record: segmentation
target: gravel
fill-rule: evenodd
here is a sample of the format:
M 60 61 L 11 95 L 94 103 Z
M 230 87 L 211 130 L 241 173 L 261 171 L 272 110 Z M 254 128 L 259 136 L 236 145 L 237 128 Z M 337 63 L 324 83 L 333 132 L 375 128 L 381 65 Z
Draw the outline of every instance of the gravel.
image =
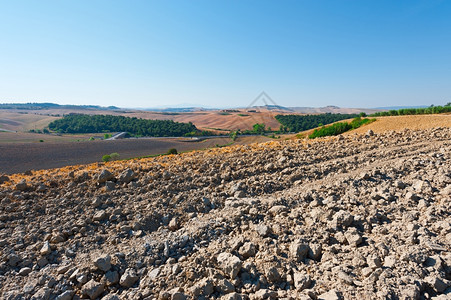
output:
M 291 140 L 216 149 L 171 156 L 8 175 L 0 186 L 0 299 L 180 299 L 386 299 L 448 299 L 451 295 L 451 128 L 435 128 L 426 130 L 363 134 L 313 140 Z

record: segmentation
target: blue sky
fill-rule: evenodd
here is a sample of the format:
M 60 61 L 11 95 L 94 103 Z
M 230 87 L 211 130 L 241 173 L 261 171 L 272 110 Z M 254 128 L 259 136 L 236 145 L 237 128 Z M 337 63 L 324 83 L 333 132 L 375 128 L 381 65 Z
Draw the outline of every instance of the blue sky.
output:
M 335 1 L 261 1 L 236 0 L 220 1 L 116 1 L 112 0 L 44 1 L 3 1 L 0 6 L 0 102 L 53 102 L 63 104 L 93 104 L 105 106 L 134 107 L 170 106 L 185 103 L 216 107 L 247 106 L 260 92 L 265 91 L 281 106 L 308 106 L 375 107 L 399 105 L 417 105 L 444 104 L 451 101 L 451 1 L 401 1 L 353 1 L 349 0 Z

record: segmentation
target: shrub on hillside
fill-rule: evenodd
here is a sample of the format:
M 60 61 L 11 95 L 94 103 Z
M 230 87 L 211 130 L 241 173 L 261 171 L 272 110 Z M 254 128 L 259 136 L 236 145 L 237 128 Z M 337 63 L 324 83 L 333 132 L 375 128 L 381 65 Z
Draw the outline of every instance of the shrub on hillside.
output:
M 168 150 L 167 154 L 170 155 L 174 155 L 178 154 L 178 151 L 174 148 L 172 148 Z
M 107 154 L 102 156 L 102 160 L 103 162 L 107 162 L 117 160 L 121 157 L 120 156 L 119 154 L 115 152 L 116 153 Z

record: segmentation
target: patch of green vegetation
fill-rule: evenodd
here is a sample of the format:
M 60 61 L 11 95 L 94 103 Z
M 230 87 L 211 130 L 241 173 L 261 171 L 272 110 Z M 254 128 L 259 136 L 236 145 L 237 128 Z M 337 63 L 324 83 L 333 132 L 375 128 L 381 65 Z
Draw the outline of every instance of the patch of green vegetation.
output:
M 265 133 L 266 129 L 266 125 L 264 124 L 257 123 L 253 125 L 253 131 L 257 134 L 261 134 Z
M 152 155 L 148 155 L 136 157 L 134 157 L 126 159 L 124 160 L 134 160 L 138 159 L 151 158 L 167 155 L 168 154 L 154 154 Z
M 266 125 L 263 123 L 256 123 L 255 125 L 254 123 L 252 130 L 246 130 L 242 131 L 238 130 L 236 132 L 237 135 L 265 135 L 265 133 L 272 132 L 271 129 L 271 127 L 266 128 Z
M 343 133 L 347 131 L 361 127 L 362 125 L 371 123 L 375 121 L 377 119 L 369 119 L 367 118 L 363 119 L 359 117 L 355 117 L 350 123 L 344 122 L 339 122 L 326 127 L 324 126 L 319 129 L 315 129 L 313 133 L 309 135 L 310 140 L 311 139 L 319 137 L 330 136 L 335 136 Z
M 278 132 L 298 132 L 308 130 L 316 127 L 320 124 L 319 126 L 330 124 L 342 120 L 354 118 L 360 116 L 356 114 L 337 114 L 325 113 L 327 114 L 309 115 L 276 115 L 275 118 L 281 125 Z
M 238 131 L 231 131 L 229 135 L 233 142 L 234 141 L 235 141 L 237 137 L 238 133 Z
M 103 162 L 107 162 L 117 160 L 119 160 L 120 156 L 119 154 L 115 152 L 116 153 L 107 154 L 102 156 L 102 160 Z
M 407 108 L 396 110 L 392 110 L 381 112 L 377 112 L 371 115 L 376 117 L 383 116 L 389 116 L 410 115 L 415 115 L 434 114 L 447 113 L 451 112 L 451 101 L 444 106 L 437 106 L 431 105 L 430 107 L 422 108 Z
M 193 151 L 178 152 L 175 148 L 172 148 L 168 150 L 168 152 L 161 154 L 156 154 L 143 156 L 137 157 L 126 159 L 127 160 L 143 159 L 146 158 L 152 158 L 161 156 L 178 154 L 183 153 L 189 152 Z M 171 153 L 169 152 L 174 152 L 174 150 L 176 151 L 176 153 Z
M 250 115 L 248 114 L 246 114 L 240 113 L 236 115 L 239 115 L 237 116 L 246 117 Z
M 188 137 L 195 137 L 208 136 L 217 135 L 210 131 L 204 131 L 206 130 L 200 131 L 196 130 L 198 131 L 193 131 L 188 133 L 183 136 Z
M 178 154 L 178 152 L 176 148 L 170 148 L 167 153 L 169 155 L 174 155 Z
M 232 142 L 220 145 L 218 144 L 215 145 L 216 148 L 221 148 L 229 146 L 233 144 L 234 143 L 232 140 Z
M 118 153 L 115 152 L 110 154 L 111 160 L 119 160 L 120 156 Z
M 41 143 L 45 141 L 41 139 L 38 141 L 41 142 Z
M 296 138 L 301 139 L 305 138 L 307 136 L 305 134 L 299 133 L 297 135 L 296 133 Z
M 208 127 L 204 127 L 211 130 L 222 131 L 228 132 L 231 130 L 227 129 L 215 128 Z
M 219 115 L 231 115 L 231 113 L 227 112 L 218 112 Z
M 28 131 L 31 133 L 37 133 L 41 134 L 43 132 L 39 129 L 32 129 Z

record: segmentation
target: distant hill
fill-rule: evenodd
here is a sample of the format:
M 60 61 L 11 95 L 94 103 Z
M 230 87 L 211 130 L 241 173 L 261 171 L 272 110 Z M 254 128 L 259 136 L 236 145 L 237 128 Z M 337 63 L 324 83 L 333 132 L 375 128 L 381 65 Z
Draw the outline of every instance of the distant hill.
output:
M 320 114 L 324 113 L 345 114 L 359 114 L 360 112 L 364 112 L 368 114 L 376 112 L 381 110 L 382 109 L 364 108 L 342 108 L 337 106 L 329 105 L 330 106 L 320 107 L 290 107 L 290 109 L 294 112 L 304 114 Z
M 74 109 L 97 110 L 116 110 L 121 109 L 115 106 L 111 106 L 105 107 L 94 105 L 61 105 L 53 103 L 7 103 L 1 104 L 0 102 L 0 109 L 8 109 L 29 110 L 33 110 L 56 109 Z
M 261 106 L 253 106 L 247 109 L 261 109 L 271 111 L 285 111 L 289 112 L 293 110 L 291 108 L 278 105 L 265 105 Z
M 423 105 L 421 106 L 396 106 L 382 107 L 378 107 L 374 109 L 385 110 L 396 110 L 408 108 L 425 108 L 429 106 Z
M 194 112 L 199 111 L 218 110 L 216 109 L 211 109 L 200 107 L 170 107 L 166 108 L 153 108 L 143 109 L 141 110 L 148 111 L 158 112 L 167 113 L 177 113 Z

